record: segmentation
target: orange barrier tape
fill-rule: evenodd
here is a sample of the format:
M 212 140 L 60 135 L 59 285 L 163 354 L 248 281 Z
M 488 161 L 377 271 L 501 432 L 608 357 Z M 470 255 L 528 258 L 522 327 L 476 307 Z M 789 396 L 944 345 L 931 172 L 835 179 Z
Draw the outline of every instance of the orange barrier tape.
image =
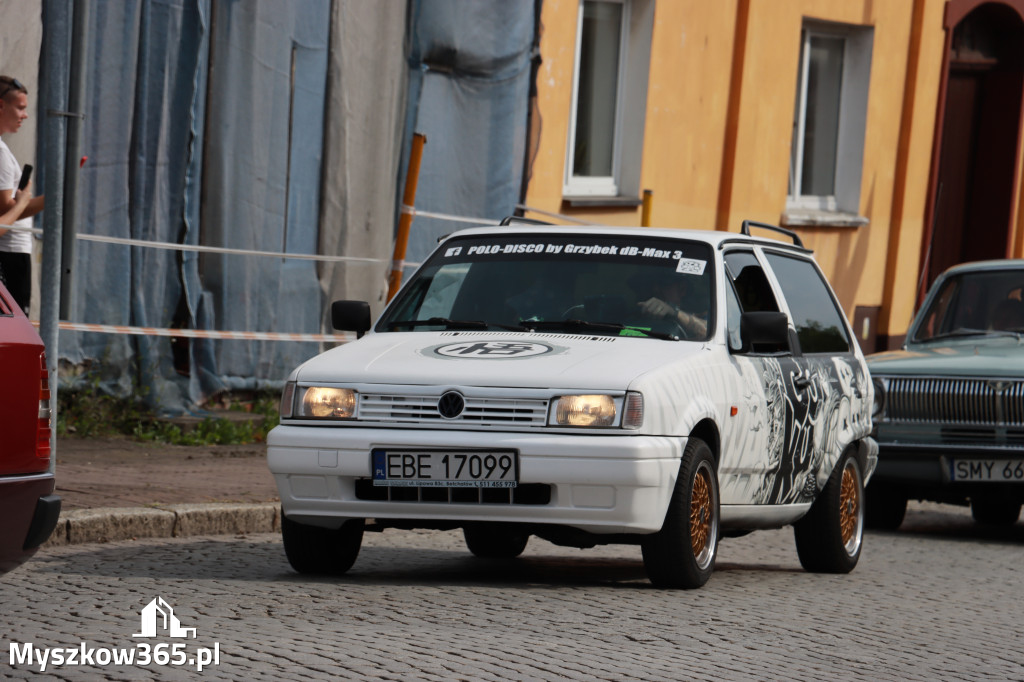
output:
M 353 334 L 276 333 L 270 332 L 227 331 L 184 329 L 175 329 L 82 323 L 59 321 L 59 329 L 88 332 L 135 335 L 213 339 L 260 340 L 345 343 L 355 339 Z M 38 327 L 39 321 L 32 321 L 34 325 Z

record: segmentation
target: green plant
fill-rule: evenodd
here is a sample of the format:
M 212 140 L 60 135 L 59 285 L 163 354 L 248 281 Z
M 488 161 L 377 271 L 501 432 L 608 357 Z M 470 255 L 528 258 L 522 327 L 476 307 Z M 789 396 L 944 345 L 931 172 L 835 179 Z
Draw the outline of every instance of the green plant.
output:
M 144 441 L 182 445 L 238 444 L 264 442 L 268 433 L 279 421 L 276 393 L 260 393 L 246 399 L 232 398 L 220 400 L 229 411 L 251 413 L 262 416 L 262 419 L 244 420 L 210 417 L 187 427 L 160 418 L 141 400 L 109 396 L 93 389 L 59 392 L 56 430 L 59 437 L 99 437 L 121 435 L 128 436 Z

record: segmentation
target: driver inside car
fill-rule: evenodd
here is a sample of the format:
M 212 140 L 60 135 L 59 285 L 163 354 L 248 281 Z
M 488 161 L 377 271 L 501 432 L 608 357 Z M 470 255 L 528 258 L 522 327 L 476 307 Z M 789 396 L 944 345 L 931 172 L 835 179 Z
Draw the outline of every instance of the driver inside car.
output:
M 672 273 L 658 278 L 651 283 L 653 295 L 637 304 L 643 313 L 652 317 L 666 319 L 673 321 L 684 331 L 689 338 L 704 338 L 707 334 L 707 320 L 696 314 L 683 309 L 686 299 L 688 288 L 685 276 Z

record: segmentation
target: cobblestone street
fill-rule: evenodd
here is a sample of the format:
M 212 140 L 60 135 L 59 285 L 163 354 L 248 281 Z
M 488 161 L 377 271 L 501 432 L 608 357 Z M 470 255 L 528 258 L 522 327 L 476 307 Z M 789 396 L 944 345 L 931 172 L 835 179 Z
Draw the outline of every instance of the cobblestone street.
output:
M 534 538 L 521 560 L 505 564 L 474 559 L 457 532 L 390 532 L 368 535 L 353 571 L 340 579 L 307 579 L 290 571 L 277 535 L 168 539 L 50 548 L 0 582 L 1 676 L 41 678 L 38 664 L 10 663 L 11 642 L 36 648 L 133 648 L 142 643 L 184 643 L 190 659 L 197 647 L 219 648 L 220 661 L 200 674 L 209 679 L 723 680 L 731 679 L 1024 680 L 1024 654 L 1017 636 L 1024 622 L 1018 599 L 1023 586 L 1020 556 L 1024 525 L 980 535 L 966 511 L 912 509 L 900 533 L 868 534 L 860 566 L 848 576 L 812 575 L 800 569 L 789 528 L 723 540 L 717 571 L 704 589 L 688 592 L 656 591 L 645 579 L 638 548 L 617 546 L 585 550 L 560 549 Z M 57 679 L 183 679 L 196 674 L 189 665 L 48 666 L 45 674 Z M 142 607 L 158 596 L 166 600 L 183 626 L 197 628 L 197 638 L 136 640 Z

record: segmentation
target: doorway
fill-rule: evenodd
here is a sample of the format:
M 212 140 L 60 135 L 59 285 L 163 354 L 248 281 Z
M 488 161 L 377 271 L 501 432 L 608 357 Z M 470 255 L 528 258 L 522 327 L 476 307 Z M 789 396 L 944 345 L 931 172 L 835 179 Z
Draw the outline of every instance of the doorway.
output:
M 961 262 L 1008 257 L 1012 238 L 1013 198 L 1018 162 L 1022 98 L 1024 83 L 1024 2 L 983 3 L 979 0 L 953 0 L 947 13 L 948 48 L 944 78 L 944 101 L 939 113 L 938 164 L 933 163 L 930 197 L 922 255 L 922 274 L 918 303 L 937 276 L 947 268 Z

